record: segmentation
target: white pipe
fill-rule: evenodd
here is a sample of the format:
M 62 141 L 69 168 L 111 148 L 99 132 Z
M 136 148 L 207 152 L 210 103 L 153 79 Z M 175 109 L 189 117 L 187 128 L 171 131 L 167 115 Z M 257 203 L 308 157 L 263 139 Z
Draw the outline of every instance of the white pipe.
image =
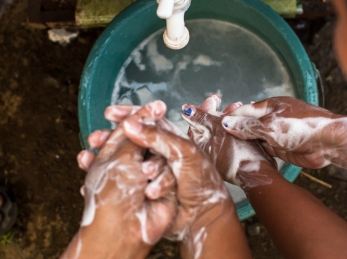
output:
M 176 12 L 178 13 L 174 13 L 170 18 L 166 20 L 167 29 L 167 33 L 168 37 L 172 40 L 177 40 L 183 36 L 185 30 L 184 16 L 184 12 Z
M 160 0 L 157 10 L 157 16 L 162 19 L 167 19 L 171 17 L 172 16 L 175 2 L 175 0 Z
M 185 27 L 184 18 L 184 14 L 190 5 L 190 0 L 158 0 L 159 5 L 158 6 L 157 13 L 158 17 L 166 19 L 166 23 L 167 27 L 165 31 L 163 36 L 164 42 L 166 46 L 172 49 L 180 49 L 186 46 L 189 41 L 189 30 Z

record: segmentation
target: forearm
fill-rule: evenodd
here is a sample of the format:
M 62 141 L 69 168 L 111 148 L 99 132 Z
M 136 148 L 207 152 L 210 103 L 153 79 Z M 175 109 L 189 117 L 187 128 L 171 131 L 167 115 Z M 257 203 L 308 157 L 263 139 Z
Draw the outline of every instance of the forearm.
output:
M 137 238 L 135 233 L 130 233 L 132 232 L 131 228 L 125 228 L 118 224 L 114 224 L 112 223 L 117 222 L 116 217 L 99 217 L 90 225 L 86 227 L 81 227 L 72 240 L 64 253 L 60 258 L 65 259 L 113 259 L 117 258 L 128 259 L 145 259 L 153 246 L 146 244 Z M 108 225 L 104 223 L 108 221 Z
M 231 200 L 218 208 L 215 208 L 207 214 L 199 217 L 189 229 L 186 237 L 180 244 L 180 249 L 182 258 L 187 259 L 208 259 L 217 257 L 221 259 L 243 259 L 252 258 L 244 232 L 237 215 L 235 206 Z M 214 216 L 218 213 L 218 217 Z M 213 219 L 209 218 L 213 215 Z
M 324 127 L 321 133 L 321 137 L 323 146 L 323 151 L 324 157 L 329 163 L 342 168 L 347 168 L 347 117 L 339 115 L 334 114 L 331 119 L 331 123 L 330 123 Z
M 300 259 L 301 258 L 307 259 L 332 258 L 347 258 L 346 243 L 347 245 L 347 223 L 331 211 L 317 199 L 309 193 L 301 188 L 292 184 L 286 180 L 275 170 L 262 171 L 262 174 L 273 180 L 271 184 L 261 185 L 251 188 L 247 192 L 249 200 L 258 216 L 265 226 L 281 251 L 286 258 Z

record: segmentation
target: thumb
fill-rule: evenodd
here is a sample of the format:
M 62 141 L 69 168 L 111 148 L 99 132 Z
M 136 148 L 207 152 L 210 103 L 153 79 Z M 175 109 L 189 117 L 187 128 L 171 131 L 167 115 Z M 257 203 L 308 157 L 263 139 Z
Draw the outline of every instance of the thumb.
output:
M 221 103 L 221 97 L 217 94 L 212 94 L 206 99 L 205 100 L 200 107 L 203 111 L 210 112 L 211 114 L 215 113 L 218 109 Z
M 265 135 L 263 123 L 258 119 L 249 117 L 239 116 L 227 116 L 223 118 L 222 123 L 224 130 L 237 137 L 243 139 L 259 139 L 257 138 L 266 139 Z
M 149 244 L 155 244 L 165 233 L 171 226 L 172 222 L 176 215 L 177 211 L 177 202 L 174 193 L 169 193 L 164 197 L 158 200 L 152 201 L 146 206 L 148 210 L 148 218 L 143 218 L 144 215 L 141 215 L 141 211 L 138 215 L 141 225 L 142 236 L 144 241 Z

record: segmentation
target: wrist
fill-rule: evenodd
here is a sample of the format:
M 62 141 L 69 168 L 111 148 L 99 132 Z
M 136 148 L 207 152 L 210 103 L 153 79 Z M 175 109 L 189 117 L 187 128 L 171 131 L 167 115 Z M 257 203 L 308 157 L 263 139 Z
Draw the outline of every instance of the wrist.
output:
M 231 198 L 229 198 L 221 203 L 217 203 L 217 204 L 198 216 L 188 227 L 184 238 L 180 244 L 180 249 L 181 255 L 183 259 L 202 258 L 204 253 L 203 249 L 206 241 L 207 237 L 215 240 L 218 238 L 211 237 L 211 231 L 215 230 L 220 225 L 230 221 L 230 218 L 236 218 L 238 222 L 238 217 L 236 212 L 236 208 Z
M 140 233 L 137 233 L 135 229 L 139 229 L 138 226 L 132 227 L 128 227 L 124 226 L 114 218 L 113 219 L 96 217 L 93 222 L 89 225 L 81 228 L 70 243 L 67 249 L 61 258 L 106 259 L 122 258 L 123 259 L 143 259 L 147 256 L 153 246 L 145 243 L 142 239 Z
M 347 133 L 346 129 L 347 121 L 347 117 L 339 115 L 334 114 L 332 118 L 332 122 L 324 127 L 321 134 L 320 138 L 323 143 L 323 155 L 326 161 L 325 165 L 332 164 L 340 167 L 347 168 Z
M 248 191 L 256 187 L 261 186 L 268 185 L 272 183 L 274 178 L 278 177 L 282 177 L 278 170 L 273 165 L 266 161 L 249 162 L 242 162 L 238 171 L 236 175 L 236 184 L 244 190 L 247 195 Z
M 81 229 L 82 242 L 88 250 L 87 255 L 89 256 L 86 258 L 101 259 L 111 259 L 115 258 L 130 259 L 141 259 L 145 258 L 150 251 L 153 246 L 145 243 L 139 238 L 137 238 L 137 235 L 128 235 L 127 232 L 130 233 L 129 229 L 120 230 L 119 228 L 112 230 L 112 228 L 105 231 L 101 231 L 100 228 L 94 228 L 94 226 L 90 226 L 90 228 L 86 227 Z

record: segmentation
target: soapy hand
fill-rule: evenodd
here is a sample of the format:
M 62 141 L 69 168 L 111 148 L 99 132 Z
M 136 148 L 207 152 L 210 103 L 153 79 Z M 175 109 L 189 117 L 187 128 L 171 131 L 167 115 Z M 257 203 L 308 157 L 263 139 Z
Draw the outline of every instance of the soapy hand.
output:
M 117 105 L 108 107 L 105 112 L 105 117 L 111 121 L 120 122 L 126 119 L 131 122 L 143 124 L 144 127 L 148 127 L 150 134 L 145 131 L 135 135 L 142 146 L 150 147 L 152 151 L 156 153 L 155 162 L 151 165 L 156 165 L 152 171 L 156 176 L 163 166 L 162 160 L 158 163 L 159 158 L 163 159 L 164 156 L 173 170 L 178 187 L 176 196 L 179 203 L 177 216 L 170 231 L 166 236 L 171 239 L 183 241 L 185 254 L 195 255 L 198 259 L 208 230 L 204 227 L 221 215 L 220 210 L 227 210 L 222 215 L 227 215 L 231 213 L 237 219 L 236 212 L 230 196 L 215 168 L 208 162 L 206 157 L 199 151 L 193 143 L 188 140 L 187 136 L 178 129 L 163 117 L 166 111 L 165 105 L 161 102 L 155 102 L 143 107 L 148 112 L 147 115 L 139 112 L 130 117 L 128 117 L 140 108 L 133 106 Z M 110 131 L 96 131 L 90 135 L 88 140 L 90 147 L 98 149 L 101 147 L 109 136 Z M 81 168 L 89 168 L 96 156 L 90 151 L 82 151 L 78 157 L 78 161 Z M 168 192 L 168 187 L 163 188 L 163 183 L 169 182 L 169 177 L 165 176 L 163 180 L 158 180 L 155 186 L 160 190 L 156 195 L 160 197 Z M 153 193 L 153 188 L 146 187 L 146 196 L 153 199 L 150 193 Z M 153 144 L 145 140 L 147 138 L 153 138 L 155 135 L 156 140 Z M 127 121 L 125 121 L 119 125 L 126 125 Z M 143 172 L 147 171 L 142 166 Z M 146 177 L 150 174 L 145 173 Z M 167 183 L 167 186 L 173 186 Z M 153 149 L 150 145 L 154 145 Z
M 273 156 L 276 156 L 283 160 L 302 167 L 311 168 L 320 168 L 332 164 L 342 167 L 347 168 L 347 118 L 333 113 L 324 109 L 290 97 L 274 97 L 256 103 L 244 105 L 237 108 L 228 116 L 223 119 L 222 123 L 225 130 L 235 136 L 244 139 L 261 139 L 265 141 L 263 145 L 267 152 Z
M 174 128 L 176 127 L 163 117 L 166 111 L 166 107 L 164 103 L 160 101 L 156 101 L 146 105 L 153 115 L 151 121 L 136 114 L 124 120 L 121 125 L 127 137 L 137 144 L 145 148 L 149 148 L 153 152 L 164 157 L 172 170 L 177 183 L 177 196 L 180 206 L 174 228 L 173 233 L 178 234 L 177 237 L 183 234 L 182 232 L 187 224 L 187 222 L 200 215 L 208 208 L 215 205 L 217 201 L 227 200 L 229 196 L 222 180 L 215 169 L 202 152 L 188 139 L 180 136 L 179 129 L 173 132 L 170 128 L 162 126 L 164 122 Z
M 147 181 L 152 181 L 152 184 L 147 186 L 145 192 L 147 198 L 152 199 L 156 199 L 169 191 L 174 181 L 173 175 L 170 173 L 162 173 L 170 170 L 163 157 L 153 154 L 142 163 L 142 172 L 145 176 Z M 119 123 L 129 116 L 142 108 L 138 106 L 120 105 L 115 105 L 113 106 L 109 106 L 105 111 L 105 118 L 112 122 Z M 88 143 L 89 147 L 94 150 L 100 150 L 103 146 L 111 134 L 113 130 L 96 130 L 88 136 Z M 77 157 L 78 166 L 83 170 L 88 171 L 96 156 L 96 154 L 89 150 L 82 150 Z M 138 112 L 143 113 L 144 109 Z
M 164 175 L 171 175 L 171 181 L 165 193 L 153 200 L 146 199 L 145 194 L 146 190 L 155 190 L 158 184 L 155 180 L 148 184 L 147 177 L 143 172 L 146 165 L 144 158 L 145 149 L 137 146 L 126 138 L 121 127 L 117 127 L 107 139 L 102 146 L 99 153 L 89 167 L 82 193 L 85 199 L 85 207 L 81 224 L 81 228 L 62 257 L 63 258 L 144 258 L 154 244 L 162 237 L 176 215 L 176 199 L 172 191 L 175 187 L 175 181 L 168 167 L 165 167 L 157 178 L 159 182 Z M 140 109 L 137 114 L 146 114 L 146 109 Z
M 235 209 L 230 196 L 221 178 L 216 170 L 203 153 L 190 140 L 185 137 L 180 136 L 179 130 L 173 130 L 175 127 L 163 117 L 166 111 L 166 107 L 164 103 L 160 101 L 156 101 L 147 105 L 146 106 L 152 116 L 148 118 L 136 114 L 124 120 L 121 125 L 126 136 L 138 145 L 149 149 L 156 154 L 163 156 L 171 169 L 175 177 L 177 185 L 176 197 L 179 204 L 177 215 L 169 234 L 168 238 L 182 241 L 187 248 L 185 250 L 196 258 L 200 258 L 201 252 L 206 238 L 208 238 L 208 225 L 214 224 L 213 222 L 224 213 L 233 213 L 236 219 Z
M 241 140 L 227 133 L 223 128 L 221 124 L 224 114 L 228 114 L 242 105 L 242 103 L 235 103 L 230 105 L 221 112 L 216 111 L 220 105 L 221 101 L 219 95 L 213 94 L 205 100 L 201 107 L 185 104 L 182 108 L 182 116 L 189 123 L 190 129 L 188 134 L 193 141 L 205 152 L 225 180 L 231 183 L 239 185 L 244 189 L 258 184 L 265 184 L 269 181 L 254 176 L 265 165 L 276 168 L 276 162 L 263 149 L 258 141 L 249 141 Z

